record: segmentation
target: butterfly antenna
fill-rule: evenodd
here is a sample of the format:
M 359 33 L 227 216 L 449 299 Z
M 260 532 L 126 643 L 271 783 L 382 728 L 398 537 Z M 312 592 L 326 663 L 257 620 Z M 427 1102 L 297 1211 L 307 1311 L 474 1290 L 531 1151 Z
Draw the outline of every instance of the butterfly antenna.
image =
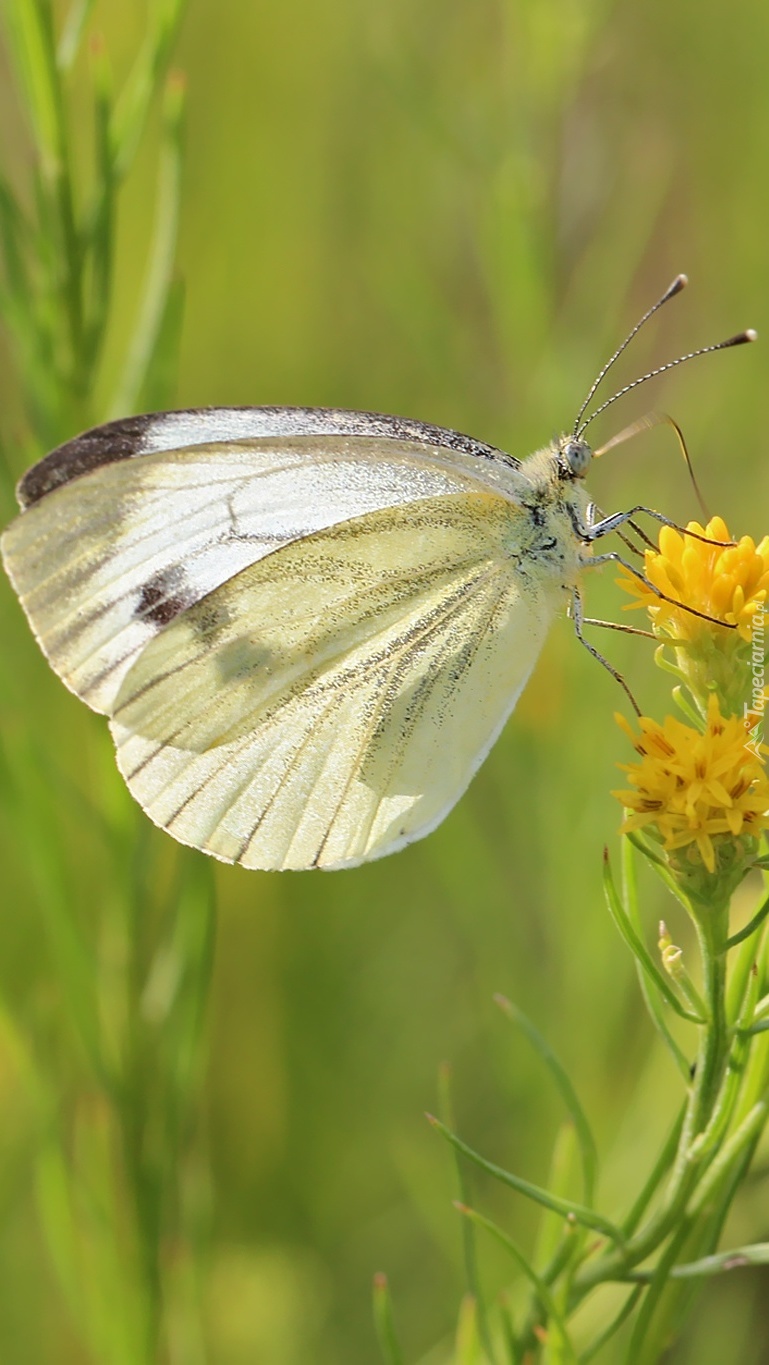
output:
M 720 342 L 700 348 L 676 358 L 650 371 L 623 387 L 598 407 L 574 432 L 575 439 L 580 439 L 588 426 L 595 418 L 628 392 L 651 379 L 683 363 L 699 356 L 755 341 L 757 337 L 757 332 L 751 328 Z
M 573 435 L 577 438 L 583 415 L 597 389 L 610 369 L 645 323 L 670 299 L 680 292 L 688 284 L 688 277 L 684 274 L 678 274 L 660 298 L 648 309 L 600 371 L 592 385 L 578 413 L 574 424 Z

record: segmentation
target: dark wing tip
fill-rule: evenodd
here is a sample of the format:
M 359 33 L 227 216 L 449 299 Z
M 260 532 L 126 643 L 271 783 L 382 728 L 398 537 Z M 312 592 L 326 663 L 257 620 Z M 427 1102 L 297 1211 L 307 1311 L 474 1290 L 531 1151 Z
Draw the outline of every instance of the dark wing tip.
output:
M 17 498 L 22 509 L 25 510 L 58 487 L 100 466 L 142 453 L 145 448 L 147 432 L 156 420 L 154 414 L 117 420 L 92 429 L 64 443 L 51 452 L 26 472 L 17 486 Z

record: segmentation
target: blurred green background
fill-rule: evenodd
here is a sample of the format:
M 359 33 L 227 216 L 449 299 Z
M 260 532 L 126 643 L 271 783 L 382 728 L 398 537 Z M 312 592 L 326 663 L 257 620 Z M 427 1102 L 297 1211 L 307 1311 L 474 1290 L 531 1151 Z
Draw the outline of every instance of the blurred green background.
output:
M 213 880 L 218 921 L 199 1087 L 176 1145 L 207 1355 L 177 1332 L 174 1360 L 234 1365 L 364 1365 L 379 1359 L 369 1313 L 372 1272 L 387 1270 L 408 1361 L 446 1362 L 464 1283 L 452 1161 L 422 1115 L 435 1107 L 439 1063 L 452 1062 L 458 1130 L 489 1157 L 543 1184 L 561 1109 L 540 1066 L 491 1001 L 500 990 L 525 1008 L 568 1066 L 595 1126 L 603 1161 L 602 1208 L 624 1208 L 679 1100 L 680 1083 L 641 1008 L 634 972 L 601 901 L 601 847 L 615 844 L 620 812 L 609 794 L 628 749 L 611 717 L 624 698 L 559 621 L 515 716 L 465 798 L 436 834 L 389 860 L 346 873 L 263 875 L 209 864 L 148 827 L 113 773 L 107 727 L 67 693 L 44 664 L 5 580 L 0 585 L 2 748 L 0 973 L 5 1013 L 0 1038 L 0 1360 L 9 1364 L 100 1365 L 56 1266 L 57 1227 L 66 1261 L 66 1223 L 109 1221 L 107 1205 L 62 1210 L 61 1156 L 88 1172 L 113 1159 L 109 1114 L 72 1014 L 81 987 L 61 988 L 59 925 L 74 922 L 93 957 L 95 1010 L 106 1036 L 122 1038 L 127 938 L 110 929 L 129 908 L 138 937 L 151 933 L 175 887 L 199 907 Z M 186 74 L 189 101 L 179 259 L 187 299 L 174 404 L 312 404 L 402 413 L 469 432 L 522 457 L 569 424 L 605 356 L 679 269 L 692 284 L 641 336 L 618 368 L 617 380 L 750 324 L 769 337 L 767 6 L 754 0 L 729 10 L 715 0 L 641 4 L 553 0 L 428 0 L 190 3 L 175 62 Z M 698 361 L 624 401 L 592 429 L 596 443 L 651 407 L 669 410 L 683 427 L 706 498 L 736 533 L 767 531 L 766 345 Z M 708 1285 L 670 1361 L 692 1365 L 769 1359 L 765 1272 L 744 1272 Z M 591 474 L 591 492 L 607 510 L 645 500 L 679 521 L 699 514 L 671 434 L 658 431 L 609 455 Z M 150 230 L 157 151 L 150 136 L 129 186 L 119 229 L 112 349 L 92 386 L 95 418 L 115 383 L 119 338 L 130 328 Z M 604 636 L 601 642 L 651 714 L 670 704 L 647 642 Z M 7 341 L 0 368 L 3 443 L 17 476 L 31 453 Z M 147 18 L 141 3 L 95 6 L 117 72 L 128 64 Z M 733 1217 L 727 1240 L 767 1237 L 769 1208 L 764 1155 Z M 22 175 L 29 144 L 8 64 L 3 64 L 0 109 L 4 161 Z M 532 1237 L 532 1214 L 519 1198 L 478 1182 L 474 1197 L 522 1242 Z M 622 601 L 607 571 L 587 584 L 588 611 L 616 619 Z M 687 931 L 652 884 L 645 905 L 650 943 L 664 912 L 678 941 Z M 490 1293 L 505 1282 L 509 1267 L 483 1248 L 483 1271 Z M 148 1011 L 139 1055 L 153 1077 L 154 1028 Z M 89 1281 L 88 1247 L 76 1272 Z

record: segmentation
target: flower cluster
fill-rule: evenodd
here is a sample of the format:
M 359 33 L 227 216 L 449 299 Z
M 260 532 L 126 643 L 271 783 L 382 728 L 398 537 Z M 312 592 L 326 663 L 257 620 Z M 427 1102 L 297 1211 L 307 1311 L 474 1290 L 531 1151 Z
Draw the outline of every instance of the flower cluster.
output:
M 677 670 L 704 715 L 709 694 L 715 692 L 725 713 L 741 713 L 752 692 L 750 669 L 758 621 L 763 647 L 763 617 L 769 595 L 769 536 L 757 545 L 748 535 L 732 543 L 724 519 L 714 516 L 705 527 L 690 521 L 687 534 L 664 526 L 659 535 L 659 550 L 647 550 L 644 557 L 645 582 L 624 571 L 617 584 L 634 599 L 625 609 L 646 608 L 655 634 L 674 649 Z
M 722 717 L 716 697 L 711 695 L 704 733 L 670 715 L 662 724 L 646 717 L 639 720 L 640 735 L 635 735 L 624 717 L 616 716 L 640 757 L 639 763 L 619 765 L 627 775 L 631 789 L 613 792 L 627 811 L 622 833 L 650 827 L 678 870 L 687 873 L 702 866 L 711 874 L 734 869 L 735 859 L 741 864 L 755 856 L 758 834 L 769 826 L 769 785 L 761 755 L 769 751 L 762 744 L 758 753 L 747 745 L 743 719 Z
M 687 528 L 702 540 L 665 526 L 659 536 L 659 550 L 645 552 L 646 584 L 625 573 L 619 584 L 635 599 L 629 606 L 647 608 L 655 634 L 676 651 L 674 668 L 694 704 L 688 713 L 701 718 L 699 726 L 668 715 L 663 723 L 641 716 L 637 735 L 622 717 L 616 717 L 635 747 L 640 761 L 620 766 L 627 775 L 628 788 L 614 793 L 626 809 L 623 833 L 641 832 L 657 846 L 680 882 L 697 895 L 729 894 L 757 855 L 759 835 L 769 827 L 769 783 L 762 760 L 769 750 L 761 741 L 760 731 L 767 691 L 764 685 L 764 611 L 769 591 L 769 536 L 756 545 L 749 536 L 733 544 L 723 519 L 713 517 L 704 528 L 693 522 Z

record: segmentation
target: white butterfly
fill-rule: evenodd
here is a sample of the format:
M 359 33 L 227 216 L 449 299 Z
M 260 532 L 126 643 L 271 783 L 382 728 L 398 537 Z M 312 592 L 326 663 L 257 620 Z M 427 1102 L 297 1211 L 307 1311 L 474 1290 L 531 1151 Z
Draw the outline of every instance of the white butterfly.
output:
M 391 416 L 315 409 L 263 407 L 174 411 L 109 423 L 64 444 L 26 473 L 17 490 L 22 512 L 1 537 L 5 566 L 45 655 L 67 686 L 109 719 L 120 769 L 131 791 L 152 820 L 180 840 L 227 861 L 269 869 L 349 866 L 390 853 L 432 830 L 455 804 L 501 730 L 532 670 L 552 618 L 571 601 L 580 629 L 579 578 L 585 566 L 614 556 L 592 556 L 592 542 L 629 518 L 629 512 L 597 520 L 582 481 L 592 454 L 578 430 L 523 461 L 453 431 Z

